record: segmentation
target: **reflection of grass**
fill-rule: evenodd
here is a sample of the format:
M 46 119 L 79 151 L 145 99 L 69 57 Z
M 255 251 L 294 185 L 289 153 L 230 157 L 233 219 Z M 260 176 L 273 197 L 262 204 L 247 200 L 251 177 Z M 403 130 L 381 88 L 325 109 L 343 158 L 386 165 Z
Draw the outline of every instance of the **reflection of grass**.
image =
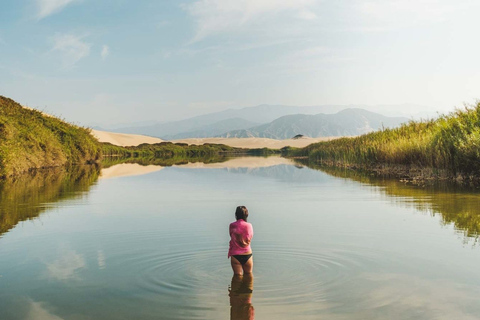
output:
M 386 129 L 354 138 L 345 138 L 313 144 L 302 149 L 292 149 L 286 150 L 289 155 L 300 156 L 307 156 L 311 160 L 319 162 L 325 162 L 336 165 L 358 165 L 364 168 L 375 167 L 379 165 L 396 166 L 411 166 L 421 168 L 432 168 L 446 171 L 451 175 L 462 175 L 466 177 L 471 175 L 480 176 L 480 102 L 472 108 L 457 111 L 447 116 L 443 116 L 436 120 L 417 122 L 412 121 L 394 129 Z
M 69 168 L 59 168 L 44 170 L 38 170 L 34 172 L 2 180 L 0 180 L 0 235 L 6 232 L 15 226 L 18 222 L 35 218 L 39 216 L 45 209 L 45 204 L 76 197 L 81 193 L 88 191 L 98 178 L 100 172 L 99 167 L 90 165 L 91 166 L 73 166 Z
M 214 155 L 202 157 L 188 157 L 188 158 L 176 156 L 169 158 L 142 157 L 107 157 L 102 160 L 101 164 L 103 168 L 107 168 L 117 164 L 128 163 L 134 163 L 146 166 L 149 165 L 168 166 L 185 164 L 197 162 L 208 163 L 215 163 L 224 162 L 232 158 L 225 155 L 220 155 L 214 154 Z
M 312 168 L 321 170 L 326 173 L 336 177 L 346 178 L 363 183 L 380 187 L 384 193 L 395 198 L 404 205 L 410 205 L 420 211 L 428 212 L 434 215 L 440 213 L 443 225 L 453 224 L 456 229 L 462 231 L 466 237 L 478 239 L 480 232 L 480 212 L 479 208 L 480 200 L 480 194 L 473 189 L 445 183 L 437 183 L 422 187 L 404 183 L 393 179 L 387 179 L 363 172 L 355 170 L 351 170 L 319 165 L 302 161 L 302 163 Z M 414 201 L 407 201 L 401 198 L 410 199 Z
M 223 162 L 234 156 L 250 155 L 259 156 L 268 156 L 279 152 L 279 151 L 266 148 L 260 149 L 245 149 L 232 147 L 221 144 L 190 145 L 183 143 L 162 142 L 155 144 L 144 144 L 134 147 L 121 147 L 106 143 L 102 144 L 104 156 L 102 163 L 103 167 L 115 164 L 124 163 L 135 163 L 147 165 L 151 164 L 165 166 L 184 164 L 195 162 L 211 163 L 218 162 Z

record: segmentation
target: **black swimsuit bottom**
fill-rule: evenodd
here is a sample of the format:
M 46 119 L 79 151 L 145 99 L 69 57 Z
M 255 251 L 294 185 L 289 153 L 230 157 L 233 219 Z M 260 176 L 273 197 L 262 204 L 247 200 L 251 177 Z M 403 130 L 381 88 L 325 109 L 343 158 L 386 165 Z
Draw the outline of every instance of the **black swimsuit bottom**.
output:
M 246 255 L 233 255 L 233 257 L 234 257 L 242 264 L 240 265 L 244 265 L 250 258 L 251 256 L 252 258 L 252 254 L 248 254 Z

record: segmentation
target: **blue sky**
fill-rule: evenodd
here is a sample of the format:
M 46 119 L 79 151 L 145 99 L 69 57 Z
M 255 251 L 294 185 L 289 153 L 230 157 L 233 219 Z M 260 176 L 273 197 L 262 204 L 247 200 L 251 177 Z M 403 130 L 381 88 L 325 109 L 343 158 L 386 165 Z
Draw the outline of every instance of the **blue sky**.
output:
M 224 109 L 257 105 L 262 103 L 291 105 L 354 104 L 378 105 L 411 103 L 425 106 L 425 111 L 437 110 L 443 112 L 480 99 L 480 45 L 478 41 L 480 2 L 476 0 L 453 1 L 439 0 L 207 0 L 186 1 L 66 0 L 3 0 L 0 9 L 0 93 L 26 105 L 38 108 L 81 124 L 109 124 L 155 120 L 167 121 Z M 385 114 L 406 110 L 385 110 Z

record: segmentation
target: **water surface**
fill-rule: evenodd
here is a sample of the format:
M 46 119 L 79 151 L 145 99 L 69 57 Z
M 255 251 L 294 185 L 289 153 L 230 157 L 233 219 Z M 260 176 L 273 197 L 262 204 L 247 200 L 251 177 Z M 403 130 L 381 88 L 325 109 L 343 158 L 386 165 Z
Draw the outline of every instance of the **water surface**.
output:
M 476 243 L 478 232 L 480 194 L 474 190 L 412 187 L 395 181 L 373 179 L 368 176 L 315 170 L 293 164 L 284 159 L 253 159 L 245 161 L 234 160 L 214 164 L 161 167 L 142 167 L 132 164 L 108 168 L 101 177 L 98 167 L 2 182 L 0 194 L 1 213 L 0 262 L 0 319 L 361 319 L 478 319 L 480 312 L 480 253 Z M 250 212 L 249 222 L 253 223 L 254 278 L 233 279 L 227 256 L 228 242 L 228 225 L 233 219 L 236 205 L 246 205 Z

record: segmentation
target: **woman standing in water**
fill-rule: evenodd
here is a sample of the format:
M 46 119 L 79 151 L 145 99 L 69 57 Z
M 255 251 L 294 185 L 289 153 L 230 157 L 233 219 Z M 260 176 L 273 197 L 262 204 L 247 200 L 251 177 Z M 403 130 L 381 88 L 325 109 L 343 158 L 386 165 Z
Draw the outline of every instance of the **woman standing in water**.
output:
M 229 233 L 231 238 L 229 248 L 228 257 L 231 258 L 231 265 L 235 275 L 251 274 L 253 270 L 253 262 L 252 251 L 250 245 L 251 240 L 253 236 L 253 228 L 251 224 L 247 222 L 248 214 L 248 209 L 244 206 L 238 206 L 235 213 L 236 221 L 231 223 L 229 227 Z

